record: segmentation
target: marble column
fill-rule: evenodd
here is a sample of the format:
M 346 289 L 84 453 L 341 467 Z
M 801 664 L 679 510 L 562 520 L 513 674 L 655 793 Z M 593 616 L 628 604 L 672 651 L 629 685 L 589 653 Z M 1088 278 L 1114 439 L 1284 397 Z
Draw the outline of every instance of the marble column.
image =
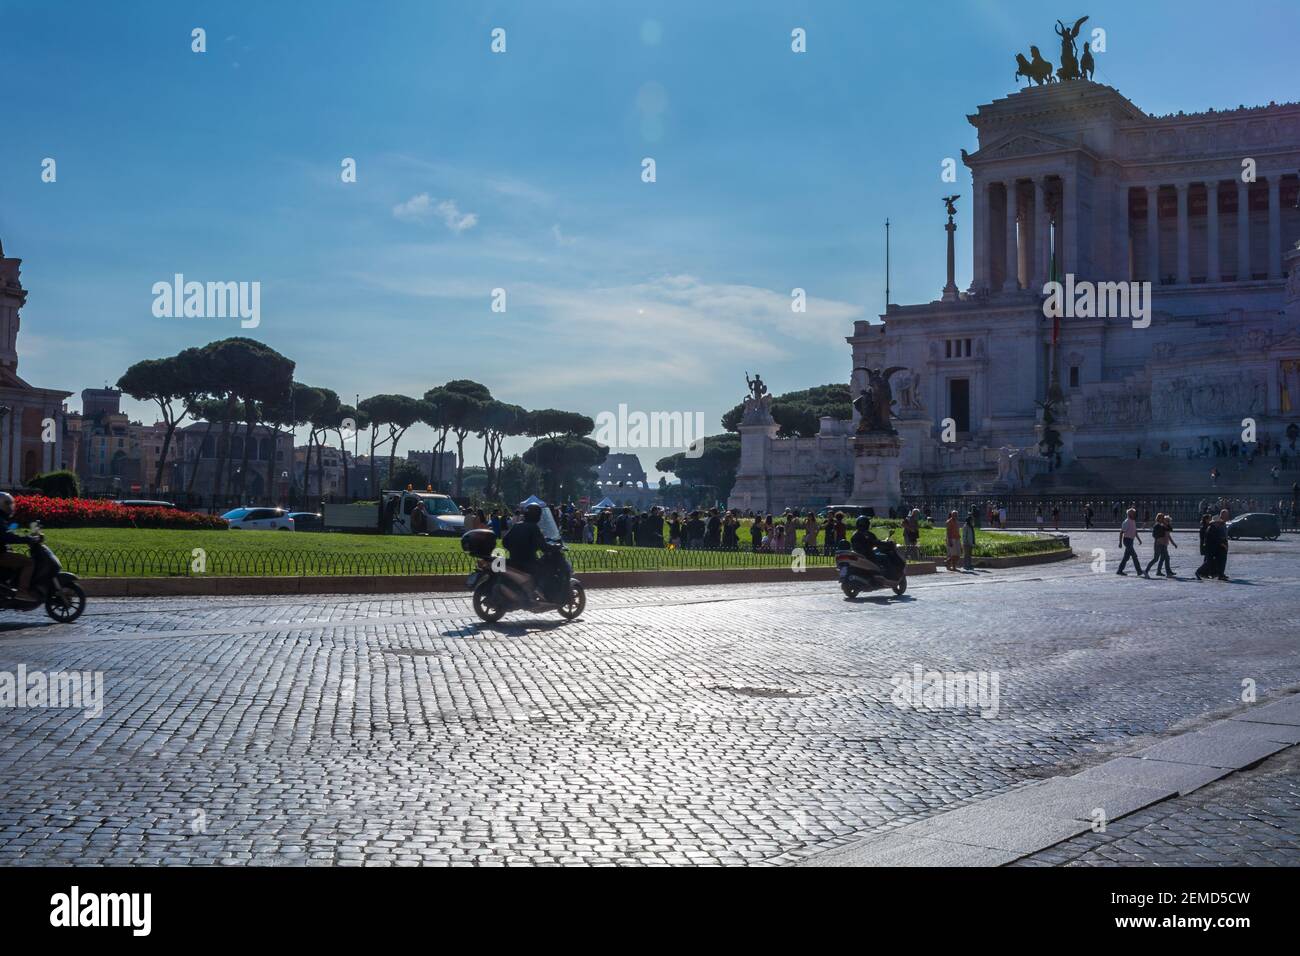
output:
M 1060 176 L 1060 192 L 1057 206 L 1056 223 L 1058 269 L 1064 282 L 1065 275 L 1072 274 L 1078 275 L 1079 268 L 1080 234 L 1078 219 L 1075 214 L 1079 205 L 1075 191 L 1078 185 L 1075 172 L 1072 168 Z
M 1002 211 L 996 202 L 997 182 L 990 182 L 985 189 L 986 208 L 987 212 L 983 228 L 986 240 L 984 257 L 986 281 L 986 287 L 992 292 L 997 290 L 994 286 L 996 275 L 995 263 L 999 255 L 996 242 L 997 235 L 995 227 L 1002 217 Z
M 1280 193 L 1281 175 L 1273 174 L 1268 177 L 1268 254 L 1267 273 L 1269 279 L 1282 279 L 1281 258 L 1282 254 Z
M 1017 206 L 1017 189 L 1015 180 L 1009 180 L 1004 183 L 1006 199 L 1005 216 L 1005 267 L 1003 291 L 1015 291 L 1019 288 L 1018 279 Z
M 1147 279 L 1155 286 L 1159 286 L 1161 281 L 1159 268 L 1160 264 L 1159 245 L 1159 223 L 1158 219 L 1159 199 L 1159 185 L 1147 185 L 1145 189 L 1147 198 Z
M 1221 269 L 1219 244 L 1218 191 L 1219 185 L 1218 181 L 1210 181 L 1205 184 L 1207 193 L 1207 269 L 1206 282 L 1216 283 L 1221 281 Z
M 1237 218 L 1237 264 L 1236 282 L 1249 281 L 1252 276 L 1252 271 L 1250 259 L 1250 221 L 1249 198 L 1249 184 L 1238 179 L 1236 186 L 1238 203 Z
M 1034 257 L 1034 276 L 1029 288 L 1039 291 L 1050 278 L 1051 230 L 1051 222 L 1047 196 L 1047 177 L 1041 176 L 1034 179 L 1034 242 L 1035 246 Z
M 987 218 L 981 206 L 980 197 L 987 196 L 988 186 L 977 181 L 973 186 L 975 199 L 972 205 L 972 214 L 974 226 L 972 234 L 973 272 L 971 290 L 975 291 L 988 288 L 989 282 L 986 243 Z M 987 208 L 987 202 L 983 205 Z
M 1177 284 L 1184 285 L 1190 283 L 1189 240 L 1188 199 L 1189 183 L 1185 182 L 1175 183 L 1177 202 Z

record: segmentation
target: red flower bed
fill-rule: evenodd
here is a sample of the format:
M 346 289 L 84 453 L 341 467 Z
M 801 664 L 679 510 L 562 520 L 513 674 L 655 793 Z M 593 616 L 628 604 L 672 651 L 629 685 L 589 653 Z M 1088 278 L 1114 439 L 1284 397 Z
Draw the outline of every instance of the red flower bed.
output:
M 148 507 L 126 507 L 107 500 L 79 498 L 55 498 L 38 495 L 15 496 L 14 521 L 25 527 L 35 521 L 46 527 L 118 527 L 163 528 L 202 530 L 220 530 L 228 528 L 227 522 L 220 517 L 171 509 Z

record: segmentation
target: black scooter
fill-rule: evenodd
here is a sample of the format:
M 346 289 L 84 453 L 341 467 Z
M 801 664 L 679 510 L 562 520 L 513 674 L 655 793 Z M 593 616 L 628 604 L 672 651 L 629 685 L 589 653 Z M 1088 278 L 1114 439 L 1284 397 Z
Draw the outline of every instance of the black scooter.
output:
M 861 593 L 890 588 L 899 597 L 907 590 L 906 561 L 898 552 L 896 543 L 889 538 L 879 542 L 876 553 L 868 557 L 851 548 L 847 542 L 841 542 L 835 557 L 838 570 L 838 577 L 842 591 L 848 598 L 855 598 Z
M 36 532 L 26 540 L 35 566 L 29 590 L 39 596 L 37 601 L 20 600 L 16 597 L 18 572 L 13 570 L 0 571 L 0 610 L 32 611 L 43 606 L 49 617 L 60 623 L 70 623 L 80 617 L 86 606 L 86 595 L 76 575 L 64 571 L 57 557 L 44 543 L 43 536 Z M 9 530 L 14 530 L 19 526 L 11 524 Z
M 467 585 L 473 592 L 472 602 L 476 615 L 486 622 L 495 623 L 508 611 L 524 610 L 538 612 L 557 610 L 564 618 L 571 620 L 579 616 L 585 608 L 585 590 L 581 582 L 572 576 L 572 567 L 565 555 L 563 542 L 548 541 L 544 549 L 537 578 L 508 567 L 503 557 L 493 553 L 497 537 L 490 530 L 478 529 L 462 535 L 462 549 L 476 559 L 476 569 L 468 576 Z M 540 588 L 544 596 L 540 598 L 533 593 Z

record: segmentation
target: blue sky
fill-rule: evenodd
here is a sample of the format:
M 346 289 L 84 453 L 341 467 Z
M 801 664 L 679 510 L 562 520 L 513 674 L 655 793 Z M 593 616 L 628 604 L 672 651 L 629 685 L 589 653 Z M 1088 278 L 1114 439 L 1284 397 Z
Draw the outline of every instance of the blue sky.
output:
M 877 317 L 883 302 L 883 219 L 893 221 L 893 302 L 931 301 L 944 283 L 940 163 L 975 145 L 966 114 L 1013 89 L 1014 53 L 1037 43 L 1052 60 L 1054 18 L 1087 14 L 1108 34 L 1097 75 L 1153 114 L 1294 99 L 1295 3 L 1264 2 L 1237 9 L 1210 2 L 1086 2 L 1079 11 L 1027 2 L 549 2 L 71 3 L 0 0 L 0 76 L 6 124 L 0 139 L 0 236 L 31 291 L 19 340 L 21 374 L 34 384 L 76 391 L 114 381 L 131 362 L 241 332 L 235 319 L 154 318 L 151 285 L 181 271 L 189 280 L 261 281 L 261 326 L 250 333 L 298 361 L 298 379 L 352 396 L 390 390 L 416 395 L 451 378 L 476 378 L 509 402 L 581 410 L 703 411 L 710 425 L 744 393 L 744 372 L 759 370 L 775 392 L 848 379 L 852 320 Z M 960 168 L 959 285 L 969 284 L 969 181 Z M 792 288 L 808 290 L 808 312 L 789 311 Z M 807 53 L 790 52 L 792 28 L 807 30 Z M 191 53 L 192 28 L 206 29 L 208 52 Z M 357 160 L 357 183 L 340 181 L 343 157 Z M 428 430 L 413 429 L 403 447 L 429 447 Z M 641 182 L 642 158 L 656 159 L 657 183 Z M 490 311 L 491 289 L 506 289 L 507 312 Z M 43 158 L 57 160 L 57 182 L 40 181 Z M 506 30 L 506 53 L 489 51 L 493 28 Z M 640 451 L 647 468 L 664 452 Z

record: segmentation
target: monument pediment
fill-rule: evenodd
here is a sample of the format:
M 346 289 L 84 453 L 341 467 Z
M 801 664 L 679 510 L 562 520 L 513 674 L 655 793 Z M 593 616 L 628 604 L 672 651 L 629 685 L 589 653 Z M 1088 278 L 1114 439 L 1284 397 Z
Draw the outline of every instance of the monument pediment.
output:
M 1271 355 L 1279 357 L 1300 354 L 1300 332 L 1291 331 L 1272 342 L 1269 351 Z
M 1078 151 L 1089 152 L 1081 143 L 1036 131 L 1013 131 L 1002 136 L 973 153 L 968 154 L 963 150 L 963 160 L 969 165 L 996 161 L 1009 158 L 1036 155 L 1046 155 L 1068 151 Z

